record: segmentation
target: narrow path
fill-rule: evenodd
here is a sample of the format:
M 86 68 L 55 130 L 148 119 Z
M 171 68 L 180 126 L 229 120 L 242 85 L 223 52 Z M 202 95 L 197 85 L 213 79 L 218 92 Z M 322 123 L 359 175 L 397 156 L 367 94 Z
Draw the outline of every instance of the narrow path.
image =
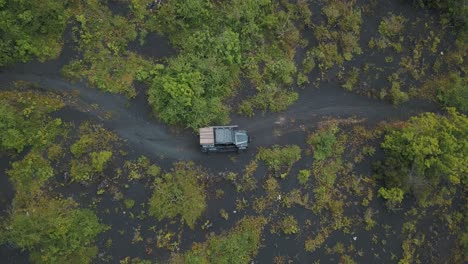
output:
M 195 134 L 189 131 L 185 131 L 177 133 L 154 118 L 143 94 L 139 95 L 136 100 L 130 101 L 121 95 L 114 95 L 90 88 L 81 83 L 73 84 L 60 78 L 57 74 L 45 73 L 39 68 L 38 74 L 29 74 L 17 69 L 13 71 L 9 70 L 0 73 L 0 86 L 4 87 L 13 81 L 26 81 L 34 83 L 45 89 L 54 91 L 65 92 L 77 91 L 79 99 L 86 105 L 99 105 L 98 111 L 89 110 L 89 114 L 96 115 L 100 111 L 112 113 L 111 118 L 102 118 L 105 127 L 113 130 L 121 137 L 129 142 L 131 146 L 162 157 L 178 160 L 186 160 L 207 161 L 207 156 L 199 151 Z M 254 141 L 251 147 L 266 146 L 276 144 L 290 144 L 287 134 L 294 130 L 283 131 L 281 137 L 275 136 L 274 131 L 281 130 L 281 123 L 293 121 L 298 131 L 300 126 L 311 128 L 326 117 L 337 117 L 344 118 L 354 116 L 367 119 L 371 123 L 385 120 L 404 119 L 419 112 L 436 110 L 436 106 L 426 103 L 411 102 L 397 108 L 388 103 L 345 92 L 335 83 L 326 83 L 319 89 L 307 87 L 300 92 L 300 99 L 286 111 L 282 113 L 258 113 L 252 118 L 243 117 L 233 114 L 232 123 L 248 130 Z M 26 64 L 27 71 L 31 70 L 30 65 Z M 213 160 L 212 156 L 208 159 Z

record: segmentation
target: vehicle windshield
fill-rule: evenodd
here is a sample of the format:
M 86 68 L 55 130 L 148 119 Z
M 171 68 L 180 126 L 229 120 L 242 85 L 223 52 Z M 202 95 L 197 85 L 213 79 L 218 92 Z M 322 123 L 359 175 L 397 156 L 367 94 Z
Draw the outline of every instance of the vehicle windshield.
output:
M 246 143 L 248 142 L 248 138 L 247 134 L 243 133 L 236 133 L 235 137 L 236 143 L 237 144 L 241 144 Z

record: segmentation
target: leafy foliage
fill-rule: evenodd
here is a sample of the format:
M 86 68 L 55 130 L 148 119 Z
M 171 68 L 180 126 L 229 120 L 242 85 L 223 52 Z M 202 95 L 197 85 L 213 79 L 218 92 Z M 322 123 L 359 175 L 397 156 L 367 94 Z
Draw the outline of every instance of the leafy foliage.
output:
M 337 143 L 337 139 L 336 135 L 338 131 L 338 127 L 336 125 L 332 125 L 332 126 L 324 130 L 320 130 L 316 133 L 312 134 L 307 141 L 308 144 L 312 146 L 314 155 L 314 159 L 317 161 L 322 161 L 332 156 L 335 150 L 334 148 L 336 143 Z
M 4 66 L 19 61 L 25 62 L 34 58 L 41 60 L 51 59 L 57 57 L 61 50 L 63 42 L 62 37 L 68 18 L 68 14 L 66 11 L 66 2 L 59 0 L 37 1 L 11 0 L 2 0 L 0 3 L 0 40 L 0 66 Z
M 299 181 L 299 182 L 301 185 L 305 185 L 309 179 L 311 175 L 311 172 L 308 170 L 300 170 L 297 177 Z
M 226 234 L 222 235 L 211 235 L 205 243 L 195 243 L 190 251 L 181 256 L 177 256 L 172 259 L 171 263 L 189 263 L 193 264 L 204 263 L 216 263 L 223 264 L 234 263 L 245 264 L 249 263 L 260 247 L 261 237 L 261 233 L 265 224 L 268 222 L 264 217 L 245 217 L 237 223 L 235 227 Z
M 281 229 L 284 234 L 296 234 L 300 231 L 297 220 L 291 215 L 287 215 L 289 216 L 286 216 L 281 220 L 280 225 Z
M 79 131 L 80 137 L 76 142 L 71 145 L 70 150 L 74 157 L 71 163 L 70 175 L 74 181 L 92 181 L 94 174 L 102 172 L 111 159 L 113 154 L 113 144 L 117 143 L 117 136 L 113 133 L 101 127 L 88 123 L 84 123 L 80 126 Z
M 171 219 L 179 215 L 188 226 L 193 229 L 196 221 L 202 214 L 206 207 L 206 194 L 205 187 L 201 181 L 201 177 L 203 176 L 203 172 L 192 163 L 185 163 L 181 162 L 175 164 L 172 171 L 155 180 L 154 192 L 149 202 L 149 210 L 150 214 L 160 220 L 167 218 Z
M 437 87 L 437 94 L 436 96 L 438 101 L 442 103 L 443 105 L 457 108 L 460 112 L 468 113 L 468 77 L 462 77 L 458 74 L 454 73 L 450 75 L 435 82 L 433 85 Z
M 200 58 L 189 55 L 181 55 L 176 58 L 171 60 L 166 68 L 152 79 L 152 84 L 148 93 L 148 99 L 158 117 L 169 124 L 183 124 L 193 129 L 196 129 L 210 123 L 215 123 L 222 124 L 228 122 L 228 110 L 221 100 L 230 92 L 229 89 L 233 84 L 230 68 L 219 61 L 216 57 L 206 58 Z
M 15 150 L 20 153 L 25 147 L 30 146 L 37 148 L 43 147 L 50 143 L 62 132 L 62 123 L 60 119 L 52 119 L 46 115 L 50 113 L 62 108 L 64 104 L 61 99 L 51 94 L 43 95 L 34 91 L 27 91 L 13 92 L 7 91 L 0 93 L 0 150 Z
M 413 0 L 422 7 L 436 8 L 442 11 L 447 14 L 454 23 L 454 24 L 458 26 L 465 27 L 468 25 L 468 8 L 463 0 Z
M 361 54 L 362 52 L 358 42 L 362 23 L 361 12 L 359 8 L 355 7 L 355 1 L 342 1 L 334 0 L 332 1 L 328 1 L 326 6 L 323 8 L 323 12 L 327 20 L 325 25 L 319 25 L 314 28 L 314 34 L 319 43 L 317 47 L 311 50 L 319 64 L 318 65 L 321 70 L 326 70 L 337 64 L 341 65 L 346 60 L 351 60 L 355 54 Z
M 438 192 L 440 188 L 447 185 L 452 186 L 466 184 L 468 149 L 468 118 L 464 115 L 458 113 L 453 109 L 449 108 L 446 116 L 440 116 L 430 113 L 426 113 L 410 119 L 404 128 L 389 131 L 381 145 L 385 152 L 386 156 L 381 166 L 380 172 L 388 188 L 397 187 L 404 191 L 413 193 L 422 205 L 430 205 L 430 195 Z
M 294 163 L 301 159 L 301 149 L 296 145 L 290 145 L 282 147 L 276 145 L 270 148 L 260 148 L 257 158 L 264 161 L 267 165 L 269 169 L 277 174 L 282 178 L 286 177 Z
M 394 208 L 401 203 L 404 197 L 404 191 L 399 188 L 391 188 L 389 189 L 382 187 L 378 189 L 378 195 L 382 197 L 383 199 L 387 200 L 387 205 L 390 209 Z
M 297 94 L 282 87 L 293 83 L 296 70 L 294 59 L 294 49 L 299 40 L 299 33 L 292 20 L 293 16 L 298 18 L 299 12 L 291 9 L 289 14 L 279 9 L 277 1 L 266 0 L 262 1 L 231 1 L 218 5 L 210 1 L 190 1 L 172 0 L 164 3 L 153 18 L 148 21 L 149 27 L 169 36 L 173 44 L 180 48 L 179 55 L 170 59 L 167 68 L 155 74 L 154 78 L 150 78 L 149 101 L 156 113 L 163 121 L 173 124 L 182 124 L 194 129 L 212 123 L 227 123 L 229 108 L 225 106 L 224 101 L 234 94 L 234 87 L 240 83 L 240 75 L 242 71 L 249 77 L 256 88 L 257 94 L 250 97 L 241 105 L 240 111 L 248 115 L 253 115 L 255 109 L 281 111 L 297 99 Z M 307 20 L 307 13 L 301 12 Z
M 111 11 L 102 1 L 93 0 L 77 1 L 77 5 L 70 11 L 77 23 L 73 30 L 79 49 L 82 53 L 82 58 L 73 60 L 62 69 L 62 73 L 68 78 L 74 80 L 86 79 L 92 85 L 102 90 L 114 93 L 123 93 L 129 97 L 134 97 L 136 93 L 133 83 L 139 72 L 146 70 L 150 67 L 151 63 L 135 53 L 127 50 L 128 43 L 136 39 L 137 33 L 135 24 L 124 17 L 119 15 L 113 15 Z
M 2 227 L 3 231 L 1 236 L 1 240 L 15 245 L 20 248 L 32 251 L 31 258 L 35 263 L 58 263 L 71 262 L 90 263 L 92 258 L 97 254 L 97 248 L 92 243 L 97 234 L 105 230 L 105 226 L 100 224 L 96 215 L 88 209 L 78 209 L 76 203 L 71 200 L 64 200 L 41 198 L 33 201 L 26 207 L 22 208 L 15 208 L 8 220 Z
M 7 173 L 15 188 L 16 192 L 15 203 L 19 204 L 23 204 L 36 195 L 40 193 L 42 187 L 46 181 L 54 175 L 54 171 L 49 162 L 45 159 L 37 151 L 30 151 L 22 160 L 12 163 L 12 167 Z
M 380 34 L 388 38 L 393 38 L 397 37 L 403 33 L 405 20 L 404 17 L 392 14 L 389 16 L 384 18 L 381 22 L 378 29 Z

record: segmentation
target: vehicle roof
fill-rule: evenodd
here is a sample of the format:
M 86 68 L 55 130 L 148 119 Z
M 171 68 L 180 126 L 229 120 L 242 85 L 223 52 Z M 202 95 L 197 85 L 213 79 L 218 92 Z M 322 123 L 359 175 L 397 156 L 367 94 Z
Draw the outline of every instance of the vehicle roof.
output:
M 231 128 L 224 128 L 220 127 L 222 128 L 216 128 L 214 129 L 215 133 L 215 142 L 219 144 L 233 143 L 234 140 L 233 135 L 233 129 Z

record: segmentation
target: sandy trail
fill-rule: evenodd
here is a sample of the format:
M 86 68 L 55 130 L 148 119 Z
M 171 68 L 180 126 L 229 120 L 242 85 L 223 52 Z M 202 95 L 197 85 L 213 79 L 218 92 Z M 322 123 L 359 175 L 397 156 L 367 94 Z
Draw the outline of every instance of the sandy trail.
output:
M 78 92 L 79 101 L 84 105 L 98 105 L 98 108 L 88 107 L 87 112 L 93 115 L 98 115 L 106 127 L 115 131 L 119 136 L 128 141 L 131 145 L 170 159 L 199 160 L 206 159 L 206 155 L 199 152 L 196 135 L 190 131 L 174 132 L 166 125 L 152 117 L 150 108 L 147 104 L 143 94 L 130 101 L 122 96 L 102 92 L 80 83 L 73 84 L 55 75 L 41 73 L 37 74 L 18 73 L 11 71 L 0 72 L 0 84 L 4 87 L 13 81 L 25 81 L 34 83 L 45 89 L 60 92 Z M 371 99 L 346 92 L 333 83 L 328 83 L 319 89 L 308 87 L 300 91 L 300 99 L 287 110 L 281 113 L 270 113 L 266 114 L 258 113 L 252 118 L 243 117 L 233 114 L 231 123 L 247 129 L 254 139 L 253 147 L 266 146 L 276 144 L 288 144 L 287 137 L 273 137 L 274 130 L 281 130 L 284 124 L 293 120 L 298 129 L 301 124 L 305 127 L 313 127 L 320 121 L 327 117 L 337 117 L 344 118 L 353 116 L 366 119 L 373 123 L 384 120 L 404 119 L 419 112 L 433 110 L 435 106 L 425 103 L 408 103 L 397 108 L 388 103 Z M 111 112 L 111 118 L 102 117 L 102 112 Z M 294 130 L 288 129 L 283 135 Z

